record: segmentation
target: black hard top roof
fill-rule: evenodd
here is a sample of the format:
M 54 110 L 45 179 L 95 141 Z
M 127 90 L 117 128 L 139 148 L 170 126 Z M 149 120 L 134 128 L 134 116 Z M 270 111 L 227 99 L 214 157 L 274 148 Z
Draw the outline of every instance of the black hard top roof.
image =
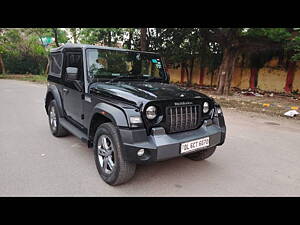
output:
M 138 51 L 132 50 L 120 48 L 111 47 L 101 46 L 92 45 L 84 44 L 74 44 L 68 43 L 56 48 L 54 48 L 50 50 L 51 53 L 60 52 L 64 50 L 64 49 L 71 48 L 80 48 L 84 50 L 85 49 L 91 49 L 89 48 L 97 49 L 101 49 L 112 50 L 119 51 L 142 52 L 144 53 L 159 54 L 154 52 Z

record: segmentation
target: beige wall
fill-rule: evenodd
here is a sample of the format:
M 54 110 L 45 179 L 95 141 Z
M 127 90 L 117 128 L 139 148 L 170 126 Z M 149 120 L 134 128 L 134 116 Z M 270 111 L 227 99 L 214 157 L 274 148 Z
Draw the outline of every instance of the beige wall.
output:
M 170 74 L 170 80 L 173 82 L 181 82 L 181 68 L 177 68 L 179 69 L 168 69 L 168 73 Z
M 257 87 L 260 89 L 267 91 L 284 92 L 284 88 L 286 80 L 287 71 L 271 68 L 263 68 L 259 70 L 258 75 L 258 82 Z
M 259 70 L 258 75 L 258 82 L 257 87 L 262 90 L 269 91 L 279 92 L 283 92 L 286 80 L 287 71 L 282 68 L 277 67 L 278 59 L 273 59 L 267 63 L 266 63 L 265 67 Z M 235 68 L 232 78 L 232 87 L 237 87 L 241 89 L 249 89 L 250 72 L 250 68 Z M 180 67 L 177 69 L 168 69 L 170 76 L 172 82 L 181 82 L 181 69 Z M 293 86 L 293 90 L 300 89 L 300 62 L 297 62 L 297 67 L 294 78 Z M 193 71 L 192 82 L 194 84 L 199 84 L 200 76 L 200 68 L 199 63 L 195 63 Z M 205 68 L 205 73 L 203 81 L 204 85 L 208 86 L 211 85 L 211 80 L 212 76 Z M 217 76 L 216 73 L 213 77 L 213 86 L 217 85 Z M 187 81 L 185 73 L 185 77 L 184 81 Z

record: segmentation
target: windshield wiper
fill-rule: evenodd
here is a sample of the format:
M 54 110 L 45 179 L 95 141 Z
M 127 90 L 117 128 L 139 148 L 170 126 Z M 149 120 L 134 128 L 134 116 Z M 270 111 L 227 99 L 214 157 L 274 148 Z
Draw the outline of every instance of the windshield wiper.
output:
M 107 83 L 115 82 L 116 81 L 120 80 L 124 78 L 129 78 L 125 76 L 117 76 L 119 77 L 115 77 L 106 82 Z
M 121 80 L 126 78 L 127 79 L 135 79 L 139 77 L 135 76 L 119 76 L 114 78 L 113 78 L 106 82 L 106 83 L 110 83 Z
M 144 82 L 147 82 L 155 80 L 162 80 L 162 78 L 152 77 L 150 77 L 146 79 L 145 80 L 145 76 L 141 75 L 137 75 L 133 76 L 121 76 L 115 77 L 106 82 L 106 83 L 110 83 L 125 79 L 133 80 L 135 79 L 140 80 L 144 80 Z
M 146 79 L 145 78 L 144 82 L 148 82 L 156 80 L 162 80 L 162 78 L 152 77 L 150 77 Z

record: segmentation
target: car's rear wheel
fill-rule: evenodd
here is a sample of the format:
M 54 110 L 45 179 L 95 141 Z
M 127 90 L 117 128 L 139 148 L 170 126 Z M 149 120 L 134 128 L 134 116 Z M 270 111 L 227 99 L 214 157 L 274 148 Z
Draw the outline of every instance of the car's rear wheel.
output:
M 116 127 L 111 123 L 104 123 L 98 127 L 94 139 L 94 154 L 96 166 L 99 173 L 102 179 L 107 183 L 111 185 L 119 185 L 127 182 L 135 175 L 136 164 L 126 161 L 123 156 L 122 151 L 123 151 L 120 136 Z
M 55 100 L 53 100 L 49 103 L 48 110 L 48 116 L 50 129 L 53 135 L 57 137 L 62 137 L 67 135 L 70 133 L 60 124 L 58 110 L 57 104 Z
M 216 148 L 217 147 L 212 147 L 207 149 L 206 149 L 198 151 L 199 152 L 192 153 L 185 156 L 185 157 L 195 161 L 200 161 L 208 158 L 215 152 Z

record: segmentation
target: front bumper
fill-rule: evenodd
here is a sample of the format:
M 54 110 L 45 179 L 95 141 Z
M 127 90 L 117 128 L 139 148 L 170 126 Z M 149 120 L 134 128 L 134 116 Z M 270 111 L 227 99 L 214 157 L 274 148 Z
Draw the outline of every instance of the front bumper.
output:
M 152 135 L 147 136 L 145 129 L 138 129 L 134 130 L 124 129 L 120 129 L 120 132 L 123 143 L 123 150 L 124 157 L 127 161 L 134 162 L 139 164 L 165 160 L 185 155 L 180 153 L 180 149 L 181 143 L 187 142 L 206 137 L 210 137 L 210 144 L 207 148 L 210 148 L 216 146 L 221 145 L 225 142 L 226 129 L 223 117 L 215 117 L 212 119 L 206 120 L 203 124 L 199 129 L 193 130 L 177 133 L 170 134 L 166 134 L 164 128 L 160 127 L 152 129 Z M 144 148 L 144 155 L 140 157 L 137 155 L 137 151 Z M 203 148 L 198 150 L 202 150 L 206 148 Z

